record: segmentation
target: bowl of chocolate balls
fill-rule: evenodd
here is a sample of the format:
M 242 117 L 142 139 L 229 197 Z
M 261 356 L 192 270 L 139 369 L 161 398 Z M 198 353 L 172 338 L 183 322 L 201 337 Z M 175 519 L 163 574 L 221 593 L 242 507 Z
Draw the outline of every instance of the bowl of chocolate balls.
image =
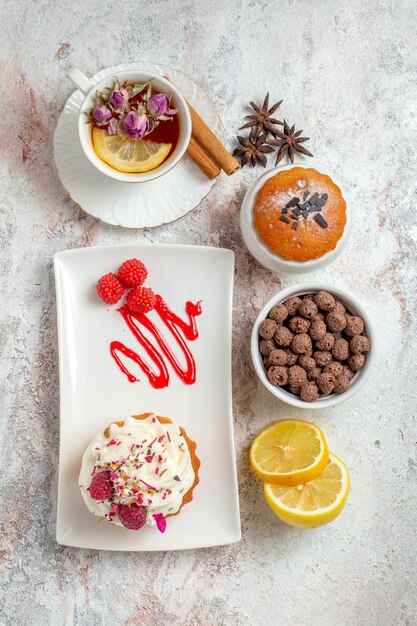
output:
M 272 298 L 261 310 L 254 325 L 251 341 L 252 360 L 257 374 L 261 381 L 271 393 L 286 403 L 301 408 L 320 409 L 335 405 L 351 397 L 363 386 L 371 371 L 375 356 L 375 343 L 374 332 L 369 316 L 356 299 L 343 290 L 320 284 L 300 284 L 285 289 Z

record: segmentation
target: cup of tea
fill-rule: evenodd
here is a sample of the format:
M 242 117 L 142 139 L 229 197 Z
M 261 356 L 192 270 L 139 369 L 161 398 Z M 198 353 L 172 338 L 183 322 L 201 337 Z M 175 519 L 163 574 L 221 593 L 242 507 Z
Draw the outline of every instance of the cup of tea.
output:
M 84 95 L 79 111 L 78 122 L 78 135 L 84 153 L 93 166 L 101 173 L 121 182 L 147 182 L 162 176 L 172 169 L 183 157 L 190 141 L 192 126 L 188 106 L 183 96 L 174 85 L 160 75 L 138 69 L 118 72 L 114 75 L 110 75 L 95 84 L 76 66 L 72 66 L 66 74 Z

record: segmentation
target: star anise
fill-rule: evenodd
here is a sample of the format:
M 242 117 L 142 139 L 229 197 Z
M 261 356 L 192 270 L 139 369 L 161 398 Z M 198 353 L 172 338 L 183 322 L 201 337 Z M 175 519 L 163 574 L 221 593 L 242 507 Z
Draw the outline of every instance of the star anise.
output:
M 241 146 L 234 150 L 233 155 L 240 157 L 242 167 L 250 162 L 253 167 L 260 163 L 265 168 L 267 163 L 266 153 L 274 152 L 274 148 L 266 144 L 267 133 L 259 134 L 258 130 L 255 128 L 251 130 L 249 137 L 238 136 L 237 138 Z
M 269 143 L 274 146 L 278 146 L 278 151 L 275 163 L 276 165 L 287 155 L 292 164 L 294 161 L 294 154 L 298 152 L 304 155 L 312 157 L 314 155 L 304 147 L 301 144 L 309 140 L 309 137 L 301 137 L 303 130 L 295 131 L 295 124 L 291 128 L 284 119 L 284 124 L 283 132 L 274 129 L 274 134 L 277 140 L 271 140 Z
M 283 122 L 270 116 L 281 106 L 282 100 L 276 103 L 270 108 L 268 108 L 269 104 L 269 91 L 264 100 L 262 107 L 259 106 L 252 101 L 249 103 L 256 113 L 244 117 L 249 121 L 239 129 L 251 128 L 251 127 L 255 128 L 260 132 L 267 132 L 275 133 L 275 125 L 279 125 L 283 126 Z

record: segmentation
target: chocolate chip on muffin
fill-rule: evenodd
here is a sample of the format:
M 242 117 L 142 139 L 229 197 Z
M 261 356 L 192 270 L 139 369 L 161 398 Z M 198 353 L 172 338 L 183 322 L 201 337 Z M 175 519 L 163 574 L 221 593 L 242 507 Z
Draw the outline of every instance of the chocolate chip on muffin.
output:
M 361 354 L 370 350 L 370 342 L 368 338 L 362 335 L 357 335 L 352 338 L 349 343 L 350 349 L 353 354 Z
M 334 297 L 329 293 L 325 291 L 321 291 L 316 294 L 314 299 L 316 304 L 318 308 L 324 311 L 332 311 L 336 305 L 336 301 Z
M 270 382 L 275 385 L 280 386 L 285 386 L 288 382 L 288 368 L 281 366 L 271 366 L 268 370 L 267 375 Z
M 287 327 L 283 326 L 279 326 L 276 331 L 274 337 L 275 342 L 278 346 L 282 346 L 286 347 L 290 345 L 293 338 L 293 334 Z
M 271 365 L 278 365 L 283 366 L 287 364 L 287 356 L 284 350 L 280 349 L 274 348 L 270 353 L 268 357 L 270 366 Z
M 309 331 L 311 322 L 309 320 L 299 316 L 295 316 L 290 320 L 288 324 L 288 328 L 293 332 L 298 334 L 301 333 L 306 333 Z
M 268 315 L 268 317 L 275 321 L 276 323 L 281 324 L 288 316 L 288 311 L 286 307 L 282 304 L 276 304 L 271 310 Z
M 259 327 L 259 334 L 262 338 L 267 340 L 272 339 L 275 333 L 277 326 L 277 322 L 272 319 L 266 319 L 261 322 L 261 323 Z
M 304 333 L 293 336 L 291 344 L 291 349 L 297 354 L 304 354 L 308 352 L 312 349 L 312 342 L 310 336 Z
M 267 356 L 269 356 L 270 352 L 276 347 L 273 341 L 271 340 L 264 340 L 266 339 L 259 341 L 259 349 L 262 355 Z
M 306 372 L 303 368 L 298 365 L 293 365 L 295 366 L 290 367 L 288 371 L 288 377 L 289 385 L 295 388 L 300 387 L 307 382 L 307 376 Z
M 290 316 L 294 316 L 297 314 L 298 308 L 302 301 L 299 297 L 291 297 L 284 302 L 284 306 L 285 306 Z

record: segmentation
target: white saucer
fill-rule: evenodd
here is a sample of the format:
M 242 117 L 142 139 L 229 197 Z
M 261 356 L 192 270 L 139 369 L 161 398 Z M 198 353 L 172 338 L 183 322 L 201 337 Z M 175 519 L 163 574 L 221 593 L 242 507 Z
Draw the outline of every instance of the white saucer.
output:
M 76 202 L 89 214 L 107 223 L 132 228 L 153 227 L 176 220 L 195 208 L 208 193 L 215 181 L 207 178 L 187 155 L 173 169 L 163 176 L 155 180 L 143 183 L 126 183 L 117 181 L 98 172 L 84 155 L 78 136 L 77 123 L 79 108 L 84 95 L 77 89 L 67 101 L 59 118 L 54 135 L 54 153 L 56 166 L 62 183 L 72 198 Z M 200 114 L 211 129 L 221 140 L 223 132 L 222 125 L 213 103 L 199 86 L 185 74 L 166 65 L 143 62 L 121 64 L 96 73 L 90 80 L 95 84 L 107 76 L 125 70 L 139 69 L 151 71 L 169 77 L 185 97 Z

